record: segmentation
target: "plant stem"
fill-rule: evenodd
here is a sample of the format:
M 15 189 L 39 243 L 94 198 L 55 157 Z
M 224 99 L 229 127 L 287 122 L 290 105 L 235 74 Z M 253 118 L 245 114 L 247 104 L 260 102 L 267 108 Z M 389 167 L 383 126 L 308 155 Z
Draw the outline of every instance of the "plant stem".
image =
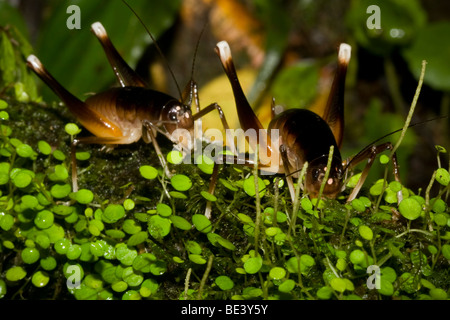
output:
M 409 233 L 415 232 L 422 233 L 430 237 L 434 237 L 435 236 L 431 233 L 420 229 L 409 229 L 409 223 L 408 225 L 408 229 L 402 233 L 395 236 L 395 238 L 399 238 Z
M 189 285 L 190 278 L 192 270 L 192 268 L 189 268 L 186 275 L 185 282 L 184 299 L 185 300 L 187 300 Z
M 426 209 L 425 213 L 429 228 L 430 231 L 433 231 L 433 227 L 431 223 L 431 219 L 430 212 L 431 210 L 429 200 L 430 202 L 430 194 L 431 188 L 434 182 L 436 175 L 436 171 L 435 169 L 428 185 L 425 194 L 425 205 Z
M 260 197 L 259 193 L 258 176 L 258 157 L 259 145 L 257 145 L 256 148 L 254 158 L 254 167 L 253 172 L 255 188 L 255 193 L 256 211 L 255 232 L 255 244 L 254 242 L 256 254 L 260 254 L 258 253 L 259 243 L 259 239 L 261 220 L 261 216 Z
M 375 251 L 374 244 L 375 239 L 372 239 L 369 243 L 371 251 L 372 256 L 373 258 L 374 264 L 377 264 L 377 260 Z
M 395 145 L 391 151 L 389 157 L 390 161 L 392 161 L 392 158 L 398 148 L 403 140 L 407 130 L 410 124 L 420 93 L 422 87 L 423 81 L 425 75 L 426 65 L 427 63 L 424 59 L 422 62 L 422 67 L 420 76 L 419 80 L 414 97 L 409 110 L 406 120 L 402 129 L 401 134 Z M 387 172 L 387 167 L 385 172 L 383 188 L 374 211 L 376 213 L 378 210 L 378 208 L 387 185 L 386 186 Z
M 306 161 L 300 173 L 295 191 L 295 197 L 293 206 L 293 210 L 290 224 L 289 225 L 287 236 L 287 239 L 291 240 L 291 233 L 292 231 L 295 227 L 297 215 L 299 208 L 300 203 L 299 202 L 300 193 L 300 189 L 302 182 L 302 180 L 306 172 L 308 165 Z
M 379 260 L 377 265 L 380 267 L 389 259 L 391 258 L 393 254 L 390 252 L 384 256 Z
M 274 201 L 273 210 L 274 210 L 273 217 L 273 226 L 276 227 L 278 226 L 277 219 L 278 206 L 279 192 L 279 183 L 280 179 L 281 178 L 277 177 L 275 179 L 274 197 Z
M 441 228 L 437 227 L 436 234 L 437 234 L 438 246 L 438 251 L 434 258 L 432 260 L 432 264 L 431 269 L 433 270 L 437 261 L 438 261 L 440 254 L 441 254 L 442 246 L 440 235 L 440 229 Z
M 263 277 L 261 272 L 258 272 L 259 278 L 261 285 L 261 287 L 263 291 L 263 299 L 266 300 L 268 299 L 268 289 L 266 284 L 265 284 L 266 282 Z
M 198 292 L 197 298 L 198 300 L 202 299 L 202 292 L 205 284 L 207 280 L 212 267 L 212 263 L 215 255 L 211 254 L 208 259 L 208 261 L 206 269 L 201 280 L 200 286 Z
M 414 97 L 409 110 L 405 123 L 401 132 L 401 134 L 396 144 L 393 148 L 390 154 L 390 158 L 392 161 L 392 157 L 400 145 L 404 137 L 409 126 L 419 97 L 423 82 L 425 74 L 426 66 L 427 63 L 424 59 L 422 62 L 422 67 L 420 76 L 419 80 Z
M 334 145 L 330 146 L 329 155 L 328 154 L 327 170 L 325 170 L 325 175 L 322 182 L 319 192 L 317 200 L 315 207 L 315 210 L 317 210 L 320 201 L 322 197 L 323 191 L 327 182 L 329 175 L 330 170 L 331 172 L 331 164 L 333 156 L 334 150 Z M 323 217 L 323 212 L 321 212 L 321 220 Z
M 351 214 L 350 209 L 347 209 L 347 213 L 346 217 L 342 231 L 339 243 L 339 248 L 342 248 L 342 244 L 344 237 L 346 228 L 348 224 Z

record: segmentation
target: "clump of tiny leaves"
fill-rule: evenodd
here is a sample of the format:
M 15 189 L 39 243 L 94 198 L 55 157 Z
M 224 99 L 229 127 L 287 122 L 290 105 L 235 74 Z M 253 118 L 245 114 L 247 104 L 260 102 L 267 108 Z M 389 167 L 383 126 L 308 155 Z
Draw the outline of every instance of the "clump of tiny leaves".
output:
M 134 190 L 128 183 L 121 186 L 105 185 L 101 188 L 123 188 L 125 196 L 121 199 L 104 198 L 82 184 L 77 192 L 73 192 L 70 174 L 70 154 L 54 148 L 45 139 L 29 144 L 14 137 L 13 123 L 3 121 L 1 128 L 0 163 L 0 297 L 7 299 L 165 299 L 449 299 L 450 221 L 448 204 L 449 172 L 439 163 L 425 191 L 415 193 L 397 182 L 381 179 L 350 203 L 344 202 L 359 175 L 352 177 L 347 183 L 347 190 L 339 199 L 317 201 L 300 192 L 298 200 L 293 204 L 282 176 L 261 176 L 253 169 L 235 165 L 221 166 L 214 196 L 208 192 L 213 163 L 204 156 L 194 164 L 183 164 L 183 155 L 177 151 L 166 151 L 169 168 L 174 174 L 167 178 L 158 161 L 141 163 L 136 171 L 144 187 Z M 69 142 L 80 131 L 74 123 L 63 127 Z M 78 162 L 93 161 L 88 151 L 78 151 Z M 8 120 L 8 102 L 0 100 L 0 108 L 4 120 Z M 86 169 L 78 172 L 80 180 L 93 172 Z M 211 207 L 211 219 L 203 214 L 208 203 Z M 438 159 L 447 151 L 442 147 L 438 147 Z M 397 194 L 402 191 L 403 200 L 398 204 Z M 389 166 L 389 161 L 383 158 L 380 165 Z
M 76 124 L 56 119 L 66 110 L 39 104 L 33 82 L 27 78 L 15 79 L 11 68 L 9 78 L 3 80 L 8 99 L 0 100 L 0 299 L 77 299 L 81 300 L 188 299 L 435 299 L 447 300 L 450 296 L 450 220 L 448 202 L 450 183 L 449 169 L 440 163 L 448 151 L 437 146 L 437 166 L 428 185 L 416 192 L 404 187 L 401 183 L 384 178 L 367 187 L 350 204 L 345 201 L 360 175 L 356 174 L 346 182 L 347 189 L 338 199 L 317 201 L 301 191 L 303 180 L 294 181 L 299 196 L 293 204 L 283 176 L 262 176 L 255 169 L 234 165 L 221 165 L 214 195 L 208 193 L 213 164 L 206 155 L 193 159 L 185 158 L 168 143 L 161 145 L 173 175 L 167 178 L 151 145 L 142 142 L 105 152 L 98 146 L 78 146 L 76 153 L 79 191 L 74 192 L 71 179 L 70 144 L 75 136 L 84 133 Z M 10 62 L 1 66 L 15 68 L 17 63 L 26 72 L 20 55 L 16 55 L 11 46 L 2 45 Z M 381 157 L 380 165 L 390 170 L 389 157 Z M 207 206 L 212 210 L 210 219 L 204 215 Z M 398 201 L 399 190 L 404 198 Z M 8 40 L 2 32 L 4 44 Z

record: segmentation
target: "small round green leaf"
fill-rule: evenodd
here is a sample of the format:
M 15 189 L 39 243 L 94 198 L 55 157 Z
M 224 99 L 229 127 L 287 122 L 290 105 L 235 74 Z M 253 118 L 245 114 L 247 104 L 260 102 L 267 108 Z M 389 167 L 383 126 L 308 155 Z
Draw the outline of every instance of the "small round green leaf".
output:
M 125 210 L 123 206 L 118 204 L 110 204 L 104 211 L 102 215 L 102 218 L 104 222 L 110 223 L 114 223 L 121 219 L 125 216 Z
M 345 280 L 341 278 L 332 278 L 330 282 L 330 287 L 331 285 L 332 289 L 341 293 L 343 293 L 347 288 L 347 284 Z
M 54 248 L 57 253 L 63 255 L 61 254 L 66 254 L 71 244 L 70 240 L 66 238 L 64 238 L 57 240 L 54 244 Z
M 34 220 L 35 225 L 39 228 L 42 229 L 46 229 L 50 227 L 53 224 L 54 220 L 54 215 L 51 211 L 47 210 L 43 210 L 43 211 L 38 212 Z
M 381 269 L 381 278 L 382 278 L 392 283 L 396 280 L 397 276 L 395 271 L 393 268 L 389 267 L 385 267 Z
M 444 257 L 448 260 L 450 260 L 450 244 L 444 244 L 442 247 L 442 253 Z
M 222 290 L 231 290 L 234 286 L 234 284 L 232 280 L 227 276 L 221 275 L 223 276 L 218 276 L 215 280 L 216 285 Z
M 47 271 L 50 271 L 56 268 L 57 264 L 57 262 L 55 258 L 51 256 L 47 256 L 49 257 L 41 258 L 40 260 L 40 264 L 43 269 Z
M 261 257 L 259 256 L 255 257 L 252 257 L 247 260 L 244 264 L 244 270 L 249 274 L 254 274 L 258 272 L 261 268 L 263 264 L 263 261 Z
M 5 100 L 1 99 L 0 100 L 0 109 L 6 109 L 8 106 L 8 104 Z
M 358 229 L 359 231 L 360 236 L 364 239 L 369 241 L 373 239 L 373 232 L 368 226 L 364 225 L 360 225 Z
M 171 179 L 171 185 L 178 191 L 185 191 L 189 190 L 192 186 L 192 182 L 190 178 L 185 175 L 179 174 L 175 174 Z
M 331 298 L 333 294 L 333 290 L 329 287 L 328 286 L 324 286 L 319 289 L 316 294 L 319 299 L 323 300 L 327 300 Z
M 436 181 L 438 181 L 441 185 L 446 186 L 448 186 L 450 182 L 450 173 L 444 168 L 440 168 L 436 170 Z
M 140 167 L 139 170 L 142 176 L 146 179 L 152 180 L 156 178 L 158 174 L 158 173 L 157 169 L 152 166 L 148 165 L 144 165 Z
M 0 299 L 1 299 L 6 295 L 7 291 L 7 287 L 6 282 L 2 279 L 0 279 Z
M 392 295 L 394 292 L 394 288 L 393 284 L 389 281 L 381 277 L 380 282 L 380 289 L 378 289 L 378 292 L 383 295 L 388 296 L 392 296 Z
M 74 260 L 78 259 L 81 255 L 82 251 L 81 246 L 77 244 L 72 244 L 68 249 L 66 253 L 66 257 L 70 260 Z
M 40 140 L 38 143 L 38 148 L 41 153 L 45 155 L 50 155 L 52 151 L 51 147 L 46 141 Z
M 175 227 L 182 230 L 190 230 L 192 226 L 190 222 L 184 218 L 180 216 L 171 215 L 170 218 L 170 219 Z
M 201 232 L 206 233 L 210 232 L 212 229 L 212 225 L 210 221 L 206 216 L 199 214 L 194 214 L 192 217 L 192 221 L 197 230 Z
M 21 256 L 23 261 L 27 264 L 32 264 L 38 261 L 40 257 L 40 254 L 38 249 L 34 248 L 26 248 L 22 250 Z
M 156 209 L 157 213 L 163 217 L 169 217 L 172 213 L 172 208 L 166 204 L 162 203 L 158 203 L 156 207 Z
M 169 219 L 162 217 L 158 215 L 154 215 L 149 219 L 148 224 L 148 231 L 151 236 L 157 239 L 160 239 L 164 237 L 169 234 L 171 226 L 171 222 Z
M 24 158 L 28 158 L 32 156 L 33 156 L 34 152 L 32 148 L 28 144 L 24 144 L 24 143 L 16 147 L 16 151 L 19 156 Z
M 269 277 L 274 280 L 279 280 L 283 279 L 286 275 L 286 271 L 284 268 L 278 267 L 273 267 L 269 272 Z
M 288 293 L 292 291 L 295 287 L 296 284 L 294 280 L 290 279 L 287 279 L 281 283 L 278 288 L 279 291 L 284 293 Z
M 76 135 L 81 132 L 81 129 L 74 123 L 67 123 L 65 126 L 65 131 L 70 135 Z
M 81 152 L 76 152 L 76 159 L 80 161 L 84 161 L 90 159 L 91 155 L 90 153 L 85 151 L 86 152 L 83 152 L 79 151 Z
M 123 203 L 124 208 L 128 211 L 133 210 L 135 206 L 135 202 L 131 199 L 126 199 Z
M 363 263 L 365 256 L 364 252 L 358 249 L 356 249 L 351 252 L 349 257 L 351 262 L 355 265 L 357 265 Z
M 399 205 L 399 210 L 402 215 L 406 218 L 410 220 L 414 220 L 418 218 L 420 216 L 422 209 L 421 205 L 414 199 L 412 198 L 406 198 L 401 201 Z
M 188 257 L 193 263 L 198 264 L 205 264 L 207 262 L 205 258 L 202 256 L 198 254 L 189 254 Z
M 252 197 L 256 195 L 255 177 L 253 175 L 244 180 L 244 182 L 243 187 L 245 192 L 250 196 L 252 196 Z M 258 184 L 259 197 L 263 197 L 266 191 L 266 186 L 263 180 L 259 177 L 257 178 Z
M 114 283 L 113 283 L 111 287 L 113 291 L 117 292 L 121 292 L 125 291 L 128 287 L 128 284 L 124 281 L 121 280 Z
M 25 188 L 31 183 L 33 178 L 28 172 L 21 171 L 17 173 L 12 180 L 15 186 L 19 188 Z
M 201 191 L 201 195 L 207 200 L 213 202 L 217 201 L 217 197 L 214 195 L 206 191 Z
M 93 192 L 87 189 L 80 189 L 79 191 L 75 193 L 75 197 L 76 201 L 82 204 L 88 204 L 92 202 L 94 198 L 94 196 Z
M 440 288 L 434 288 L 430 290 L 430 295 L 433 299 L 438 300 L 447 300 L 448 296 L 447 292 L 444 290 Z
M 197 157 L 196 162 L 199 169 L 203 172 L 207 174 L 212 174 L 214 166 L 214 161 L 208 157 L 203 155 L 201 155 Z
M 14 266 L 7 270 L 5 275 L 7 280 L 12 282 L 21 280 L 26 276 L 26 272 L 22 267 L 18 266 Z
M 123 270 L 122 277 L 123 279 L 129 286 L 134 287 L 138 286 L 143 282 L 144 278 L 141 273 L 142 272 L 133 270 L 133 267 L 128 267 Z
M 448 219 L 446 215 L 442 213 L 438 213 L 434 215 L 434 222 L 439 226 L 443 227 L 447 225 L 447 223 Z
M 135 234 L 130 237 L 127 243 L 128 246 L 136 246 L 144 242 L 148 239 L 148 235 L 147 231 L 141 231 Z
M 134 259 L 138 256 L 138 252 L 134 249 L 130 249 L 125 243 L 121 243 L 116 246 L 115 251 L 116 256 L 119 261 L 123 264 L 127 266 L 131 266 L 133 262 Z
M 0 216 L 0 227 L 5 231 L 7 231 L 11 229 L 11 228 L 14 224 L 14 217 L 10 214 L 5 214 L 4 216 Z
M 361 213 L 362 211 L 363 213 L 366 209 L 366 208 L 363 202 L 359 199 L 355 199 L 351 201 L 352 208 Z
M 40 288 L 45 287 L 48 283 L 50 279 L 50 278 L 47 272 L 43 271 L 38 271 L 32 275 L 32 284 L 36 287 Z
M 169 163 L 174 164 L 180 164 L 183 160 L 183 156 L 182 152 L 181 152 L 177 150 L 173 150 L 168 153 L 166 158 Z
M 383 154 L 383 155 L 380 156 L 379 160 L 381 164 L 386 164 L 390 162 L 388 161 L 390 161 L 388 156 Z
M 54 184 L 50 190 L 51 195 L 55 198 L 60 199 L 67 197 L 70 194 L 71 190 L 71 186 L 68 184 L 59 185 L 61 184 Z

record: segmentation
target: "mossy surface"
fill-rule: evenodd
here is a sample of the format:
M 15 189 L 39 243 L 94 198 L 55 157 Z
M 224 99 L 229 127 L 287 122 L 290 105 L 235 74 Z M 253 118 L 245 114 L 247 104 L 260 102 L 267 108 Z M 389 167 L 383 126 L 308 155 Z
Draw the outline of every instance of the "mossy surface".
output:
M 292 203 L 282 176 L 258 176 L 265 188 L 255 198 L 255 192 L 249 192 L 248 181 L 254 181 L 253 169 L 235 165 L 226 165 L 221 168 L 212 204 L 211 220 L 204 218 L 210 175 L 203 165 L 191 164 L 169 164 L 171 170 L 188 182 L 187 188 L 164 176 L 152 146 L 143 142 L 119 147 L 107 152 L 97 145 L 80 145 L 76 151 L 90 153 L 89 159 L 78 161 L 79 194 L 71 192 L 70 167 L 70 136 L 64 130 L 65 124 L 73 120 L 60 107 L 16 102 L 11 98 L 3 110 L 9 114 L 9 119 L 2 122 L 3 129 L 1 162 L 7 176 L 1 186 L 0 248 L 1 252 L 1 278 L 4 283 L 4 299 L 309 299 L 427 299 L 448 298 L 448 263 L 450 256 L 449 210 L 445 200 L 449 187 L 434 181 L 439 186 L 439 194 L 417 193 L 403 187 L 404 203 L 398 207 L 395 193 L 401 186 L 394 182 L 380 180 L 372 186 L 366 186 L 360 196 L 349 204 L 344 203 L 351 187 L 337 199 L 322 201 L 317 208 L 316 200 L 301 194 L 298 203 Z M 379 290 L 369 288 L 375 281 L 374 272 L 368 272 L 368 266 L 378 266 L 381 273 Z M 144 166 L 157 168 L 158 176 L 145 179 L 140 170 Z M 53 148 L 50 155 L 43 154 L 38 147 L 39 141 L 46 141 Z M 173 146 L 160 137 L 163 153 L 168 154 Z M 20 172 L 32 179 L 23 186 L 17 178 Z

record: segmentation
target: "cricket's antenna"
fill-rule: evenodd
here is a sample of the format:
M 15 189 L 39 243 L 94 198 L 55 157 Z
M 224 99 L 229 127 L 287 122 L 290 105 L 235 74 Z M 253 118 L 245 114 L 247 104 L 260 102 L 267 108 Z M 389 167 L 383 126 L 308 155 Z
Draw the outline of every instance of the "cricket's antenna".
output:
M 196 44 L 193 59 L 191 69 L 191 79 L 192 81 L 194 77 L 194 73 L 195 67 L 196 59 L 200 42 L 201 39 L 207 24 L 208 24 L 208 21 L 206 21 L 201 31 Z
M 171 68 L 166 58 L 162 52 L 162 51 L 156 41 L 156 40 L 147 27 L 140 17 L 130 5 L 124 0 L 121 1 L 132 11 L 132 12 L 137 18 L 144 28 L 149 35 L 156 47 L 158 52 L 164 61 L 164 62 L 170 73 L 175 83 L 178 92 L 180 97 L 182 97 L 182 94 L 179 85 Z
M 389 133 L 373 141 L 354 156 L 347 164 L 345 168 L 346 169 L 349 167 L 353 160 L 354 159 L 359 155 L 364 152 L 369 148 L 376 144 L 376 143 L 389 136 L 399 132 L 403 130 L 403 128 L 400 128 Z M 420 125 L 422 125 L 426 123 L 440 119 L 446 118 L 449 116 L 447 115 L 442 115 L 444 116 L 439 116 L 429 119 L 411 124 L 407 127 L 409 128 Z

